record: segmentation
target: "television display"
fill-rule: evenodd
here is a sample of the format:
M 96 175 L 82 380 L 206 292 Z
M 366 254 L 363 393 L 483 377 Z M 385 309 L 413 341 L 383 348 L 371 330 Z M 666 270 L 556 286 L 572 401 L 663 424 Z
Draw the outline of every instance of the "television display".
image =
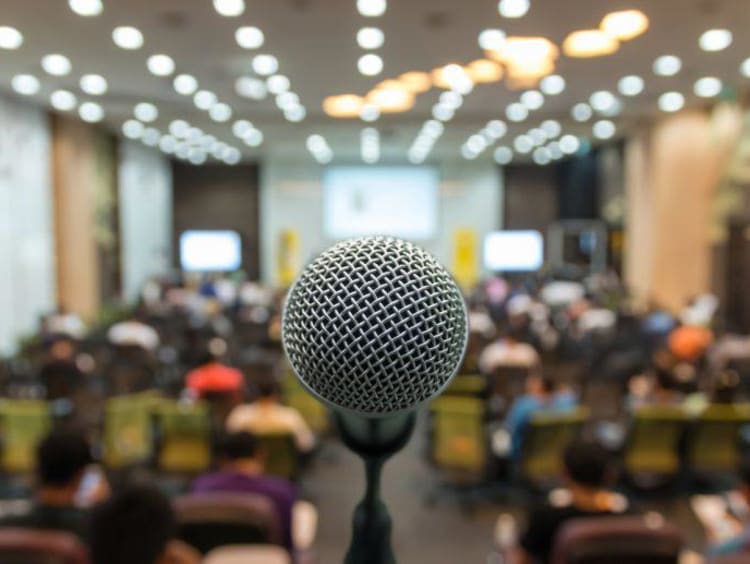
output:
M 182 233 L 180 237 L 180 262 L 183 270 L 189 272 L 208 272 L 235 271 L 242 266 L 241 239 L 237 232 L 229 230 L 189 230 Z
M 483 257 L 485 268 L 491 271 L 514 272 L 532 272 L 537 270 L 544 264 L 544 243 L 542 234 L 533 230 L 514 230 L 512 231 L 501 231 L 489 233 L 485 238 L 484 242 Z

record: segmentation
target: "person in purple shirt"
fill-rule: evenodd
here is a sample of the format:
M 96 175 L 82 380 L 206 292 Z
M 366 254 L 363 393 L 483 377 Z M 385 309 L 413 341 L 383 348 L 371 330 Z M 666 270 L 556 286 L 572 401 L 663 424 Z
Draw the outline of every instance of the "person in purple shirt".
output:
M 218 471 L 206 474 L 197 478 L 192 485 L 191 492 L 196 493 L 223 492 L 251 493 L 264 496 L 270 499 L 276 508 L 281 520 L 286 548 L 292 550 L 292 510 L 297 497 L 296 487 L 290 482 L 284 479 L 264 475 L 263 457 L 255 436 L 247 432 L 237 432 L 225 436 L 219 440 L 218 451 L 220 459 Z

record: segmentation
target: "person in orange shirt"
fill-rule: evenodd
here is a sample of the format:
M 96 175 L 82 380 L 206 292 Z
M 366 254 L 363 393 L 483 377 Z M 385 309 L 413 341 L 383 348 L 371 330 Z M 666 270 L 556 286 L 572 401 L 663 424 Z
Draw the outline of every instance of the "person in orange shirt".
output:
M 208 395 L 220 393 L 241 396 L 245 384 L 243 372 L 222 363 L 221 359 L 226 352 L 226 343 L 221 339 L 213 339 L 209 344 L 208 349 L 198 367 L 186 374 L 185 387 L 196 396 L 202 398 Z

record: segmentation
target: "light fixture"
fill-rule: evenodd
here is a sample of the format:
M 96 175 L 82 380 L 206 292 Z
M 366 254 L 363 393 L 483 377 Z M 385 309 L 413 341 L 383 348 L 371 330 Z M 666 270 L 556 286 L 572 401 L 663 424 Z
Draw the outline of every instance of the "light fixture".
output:
M 379 161 L 380 157 L 380 137 L 378 132 L 375 128 L 367 127 L 362 130 L 360 135 L 361 153 L 362 160 L 367 164 L 373 164 Z
M 245 9 L 244 0 L 215 0 L 212 2 L 217 13 L 225 17 L 236 17 L 242 15 Z
M 608 14 L 601 20 L 600 29 L 613 37 L 623 41 L 630 40 L 644 33 L 649 28 L 649 21 L 647 16 L 642 12 L 638 10 L 625 10 Z
M 463 103 L 463 96 L 457 92 L 451 91 L 446 91 L 440 94 L 439 103 L 444 105 L 454 110 L 460 108 Z
M 354 118 L 358 117 L 364 103 L 362 97 L 352 94 L 342 94 L 344 95 L 330 96 L 324 99 L 323 104 L 323 109 L 325 113 L 331 117 L 338 118 Z
M 548 164 L 551 160 L 551 156 L 547 148 L 543 147 L 539 147 L 534 150 L 532 157 L 533 161 L 538 165 L 543 166 Z
M 487 55 L 505 65 L 511 87 L 517 87 L 536 84 L 541 78 L 552 73 L 555 67 L 555 62 L 559 55 L 559 48 L 548 39 L 543 37 L 507 37 L 500 48 L 486 51 Z
M 506 18 L 519 18 L 524 16 L 528 11 L 530 7 L 530 3 L 529 0 L 500 0 L 498 7 L 498 11 L 500 15 Z
M 436 139 L 442 135 L 445 129 L 445 127 L 443 123 L 437 120 L 428 120 L 423 124 L 422 131 L 425 135 L 431 139 Z
M 294 123 L 302 121 L 306 116 L 306 111 L 305 107 L 299 104 L 289 107 L 284 110 L 284 117 L 289 121 Z
M 414 94 L 403 87 L 390 86 L 388 87 L 379 87 L 372 90 L 366 97 L 366 102 L 379 108 L 381 113 L 397 113 L 407 111 L 413 107 L 415 100 Z
M 29 96 L 37 94 L 40 88 L 40 81 L 35 76 L 28 74 L 21 74 L 14 76 L 11 82 L 11 86 L 15 92 L 21 95 Z
M 678 92 L 668 92 L 660 95 L 658 102 L 659 107 L 662 111 L 669 112 L 676 112 L 683 108 L 685 101 L 684 96 Z
M 367 76 L 373 76 L 379 74 L 383 69 L 383 62 L 380 56 L 373 54 L 366 54 L 359 58 L 357 66 L 360 73 Z
M 264 140 L 264 136 L 262 132 L 254 127 L 249 130 L 243 135 L 243 140 L 246 145 L 252 147 L 256 147 L 262 144 Z
M 555 120 L 550 119 L 543 122 L 542 121 L 541 128 L 545 133 L 549 140 L 557 137 L 561 134 L 562 130 L 561 124 Z
M 512 103 L 507 106 L 506 111 L 506 116 L 510 121 L 517 122 L 521 122 L 525 120 L 528 116 L 529 111 L 527 107 L 521 103 Z
M 159 112 L 157 107 L 153 104 L 146 102 L 142 102 L 137 104 L 134 108 L 134 114 L 135 118 L 142 122 L 148 123 L 154 121 L 158 118 Z
M 99 96 L 104 94 L 107 92 L 108 86 L 107 80 L 102 76 L 97 74 L 86 74 L 81 77 L 79 83 L 81 90 L 87 94 L 94 96 Z
M 534 142 L 529 136 L 525 135 L 518 135 L 514 140 L 514 147 L 517 153 L 526 154 L 532 151 L 534 147 Z
M 276 95 L 280 94 L 289 90 L 290 86 L 290 80 L 286 76 L 282 75 L 274 75 L 269 77 L 266 81 L 266 86 L 268 91 L 272 94 Z
M 163 54 L 157 54 L 149 57 L 147 61 L 147 68 L 153 75 L 160 76 L 168 76 L 174 73 L 175 67 L 175 62 L 170 56 Z
M 277 107 L 282 110 L 285 110 L 295 106 L 299 105 L 299 97 L 296 93 L 287 91 L 282 93 L 278 94 L 275 99 Z
M 181 74 L 176 76 L 173 82 L 173 86 L 176 92 L 182 95 L 187 96 L 194 94 L 197 90 L 199 85 L 197 80 L 194 76 L 187 74 Z
M 520 95 L 520 102 L 530 110 L 537 110 L 543 106 L 544 102 L 544 97 L 539 91 L 535 90 L 529 90 Z
M 500 81 L 503 76 L 503 68 L 497 63 L 487 59 L 480 59 L 469 63 L 466 67 L 466 73 L 474 83 L 491 83 Z
M 72 11 L 81 16 L 86 17 L 92 17 L 101 14 L 103 10 L 103 6 L 101 0 L 69 0 L 68 4 Z
M 144 42 L 144 37 L 140 30 L 132 26 L 119 26 L 114 29 L 112 33 L 112 38 L 115 44 L 119 47 L 126 50 L 136 50 L 142 47 Z
M 0 49 L 11 50 L 18 49 L 23 43 L 23 36 L 20 31 L 13 27 L 9 26 L 0 26 Z
M 72 92 L 65 90 L 55 90 L 50 97 L 50 102 L 53 108 L 60 111 L 69 111 L 74 109 L 77 104 L 77 98 Z
M 656 75 L 663 76 L 674 76 L 681 70 L 682 64 L 681 60 L 679 57 L 672 55 L 664 55 L 657 58 L 654 62 L 653 67 L 653 71 Z
M 177 144 L 177 140 L 171 135 L 163 135 L 159 141 L 159 149 L 165 153 L 170 154 L 174 152 L 176 148 Z
M 277 72 L 279 67 L 278 60 L 273 55 L 267 54 L 259 54 L 254 57 L 252 61 L 252 69 L 258 74 L 262 76 L 268 76 Z
M 414 93 L 420 93 L 425 92 L 432 87 L 432 81 L 429 74 L 421 71 L 410 71 L 399 76 L 398 80 L 405 88 Z
M 733 38 L 731 31 L 724 29 L 711 29 L 702 34 L 699 39 L 699 45 L 704 51 L 713 52 L 724 50 L 732 44 Z
M 640 76 L 634 75 L 628 75 L 621 78 L 618 82 L 618 91 L 625 96 L 636 96 L 642 92 L 644 88 L 644 81 Z
M 559 142 L 559 146 L 562 152 L 569 155 L 576 153 L 580 149 L 581 145 L 580 139 L 572 134 L 567 134 L 562 136 Z
M 222 123 L 227 121 L 231 119 L 232 113 L 232 109 L 228 104 L 224 103 L 215 103 L 210 107 L 209 112 L 209 117 L 214 121 Z
M 484 50 L 500 50 L 506 38 L 506 33 L 499 29 L 485 29 L 479 34 L 478 39 L 479 46 Z
M 379 107 L 373 104 L 367 103 L 362 105 L 359 115 L 360 119 L 366 122 L 374 122 L 378 120 L 381 114 Z
M 720 94 L 722 90 L 722 84 L 721 80 L 715 77 L 703 77 L 695 82 L 694 87 L 694 93 L 698 96 L 708 98 L 716 96 Z
M 447 105 L 438 103 L 433 106 L 431 111 L 433 118 L 439 121 L 444 122 L 450 121 L 455 115 L 455 109 L 454 109 Z
M 69 59 L 65 56 L 61 54 L 50 54 L 43 57 L 41 61 L 41 65 L 44 71 L 53 76 L 64 76 L 70 73 L 72 69 L 72 65 Z
M 237 29 L 235 33 L 235 40 L 240 47 L 246 49 L 256 49 L 261 47 L 264 42 L 264 33 L 259 28 L 252 26 L 244 26 Z
M 79 106 L 78 112 L 81 119 L 86 122 L 91 123 L 100 122 L 104 116 L 103 108 L 97 103 L 88 101 L 83 103 Z
M 541 79 L 539 86 L 542 92 L 547 95 L 557 95 L 561 93 L 565 90 L 566 84 L 564 78 L 559 75 L 550 75 Z
M 243 119 L 239 119 L 233 124 L 232 129 L 233 134 L 237 137 L 242 137 L 248 131 L 253 128 L 253 124 L 247 120 Z
M 616 106 L 618 102 L 617 98 L 610 92 L 605 90 L 595 92 L 590 96 L 589 101 L 590 106 L 595 110 L 602 113 L 606 113 L 611 111 Z
M 532 128 L 527 134 L 533 141 L 534 145 L 539 146 L 544 144 L 548 139 L 546 133 L 540 128 Z
M 473 81 L 464 68 L 458 64 L 453 63 L 434 69 L 432 75 L 433 84 L 437 87 L 450 90 L 454 90 L 462 94 L 468 94 L 473 88 Z
M 564 41 L 562 47 L 563 51 L 568 57 L 585 58 L 604 56 L 609 55 L 617 51 L 619 47 L 619 43 L 617 39 L 608 33 L 597 29 L 595 30 L 583 30 L 571 32 Z
M 187 136 L 190 129 L 190 125 L 186 121 L 181 119 L 177 119 L 172 121 L 169 126 L 169 131 L 175 138 L 180 139 L 184 138 Z
M 151 147 L 158 146 L 161 139 L 161 135 L 159 131 L 153 127 L 145 128 L 141 139 L 144 144 Z
M 593 124 L 592 130 L 593 136 L 599 139 L 604 140 L 612 138 L 616 132 L 616 126 L 612 121 L 608 120 L 599 120 Z
M 505 136 L 508 130 L 507 126 L 503 121 L 499 120 L 491 120 L 486 124 L 486 129 L 489 134 L 492 138 L 496 140 L 501 138 Z
M 385 38 L 384 33 L 379 28 L 373 27 L 364 27 L 359 30 L 357 34 L 357 44 L 363 49 L 378 49 L 384 44 Z
M 588 104 L 584 103 L 579 103 L 574 105 L 571 111 L 571 116 L 575 121 L 582 122 L 588 121 L 593 115 L 593 110 Z
M 551 141 L 547 146 L 550 155 L 553 160 L 557 160 L 563 157 L 564 154 L 561 149 L 559 142 L 555 141 Z
M 744 76 L 750 78 L 750 58 L 746 58 L 743 62 L 740 67 L 740 73 Z
M 217 102 L 217 98 L 216 94 L 210 91 L 206 90 L 199 90 L 193 97 L 194 104 L 198 109 L 202 110 L 207 111 Z
M 383 15 L 387 8 L 387 4 L 386 0 L 357 0 L 357 9 L 362 16 L 369 17 L 379 17 Z
M 235 83 L 235 90 L 238 95 L 242 97 L 254 100 L 263 100 L 267 95 L 267 87 L 264 81 L 254 77 L 243 76 L 238 78 Z
M 123 123 L 122 130 L 124 136 L 130 139 L 139 139 L 143 134 L 145 129 L 144 125 L 140 122 L 134 119 L 130 119 Z
M 223 159 L 224 163 L 231 166 L 237 165 L 241 162 L 242 156 L 240 151 L 234 147 L 230 147 L 225 153 Z
M 513 150 L 506 146 L 500 146 L 495 149 L 493 156 L 496 163 L 502 165 L 506 165 L 510 163 L 513 159 Z

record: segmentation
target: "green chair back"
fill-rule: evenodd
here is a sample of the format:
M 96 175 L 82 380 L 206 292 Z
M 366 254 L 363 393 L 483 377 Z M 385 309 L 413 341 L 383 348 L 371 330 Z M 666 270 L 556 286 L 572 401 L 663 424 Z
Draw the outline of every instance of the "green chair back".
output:
M 282 381 L 282 389 L 286 405 L 297 410 L 315 435 L 322 435 L 327 433 L 330 429 L 330 420 L 328 411 L 325 406 L 300 384 L 296 377 L 290 371 Z
M 443 393 L 442 396 L 470 396 L 479 397 L 486 393 L 487 387 L 487 382 L 484 376 L 479 374 L 466 374 L 456 376 Z
M 32 472 L 35 466 L 35 455 L 36 447 L 52 428 L 52 418 L 49 404 L 43 401 L 29 400 L 1 400 L 0 405 L 0 435 L 2 442 L 2 452 L 0 465 L 4 472 L 12 474 L 26 474 Z
M 296 448 L 294 437 L 291 433 L 265 433 L 257 435 L 260 447 L 265 456 L 264 467 L 264 471 L 266 474 L 287 479 L 292 481 L 296 480 L 299 474 L 299 454 Z
M 649 406 L 638 409 L 633 415 L 633 419 L 626 443 L 624 455 L 624 464 L 626 471 L 632 475 L 637 474 L 652 474 L 666 476 L 676 475 L 680 469 L 679 444 L 687 423 L 687 414 L 680 406 Z
M 106 466 L 112 469 L 118 469 L 130 466 L 149 462 L 153 457 L 154 451 L 154 442 L 152 422 L 152 415 L 160 399 L 157 392 L 145 392 L 126 396 L 120 396 L 107 400 L 104 410 L 103 450 L 103 461 Z
M 211 463 L 211 422 L 209 406 L 204 402 L 187 403 L 176 401 L 161 401 L 155 408 L 155 420 L 159 438 L 159 451 L 157 457 L 157 466 L 160 470 L 168 473 L 187 474 L 196 474 L 207 470 Z
M 466 472 L 478 475 L 483 474 L 487 459 L 487 447 L 484 430 L 484 419 L 485 409 L 483 400 L 470 397 L 444 395 L 433 401 L 430 408 L 433 418 L 432 458 L 437 465 L 445 470 Z
M 736 470 L 740 462 L 741 457 L 740 446 L 740 430 L 743 425 L 750 424 L 750 404 L 738 404 L 736 405 L 711 405 L 703 411 L 691 427 L 686 443 L 685 461 L 690 469 L 701 472 L 732 472 Z
M 542 411 L 533 416 L 524 432 L 518 468 L 523 479 L 537 485 L 544 485 L 560 481 L 563 473 L 563 453 L 566 448 L 578 435 L 589 414 L 589 410 L 583 406 L 572 410 L 560 411 Z

